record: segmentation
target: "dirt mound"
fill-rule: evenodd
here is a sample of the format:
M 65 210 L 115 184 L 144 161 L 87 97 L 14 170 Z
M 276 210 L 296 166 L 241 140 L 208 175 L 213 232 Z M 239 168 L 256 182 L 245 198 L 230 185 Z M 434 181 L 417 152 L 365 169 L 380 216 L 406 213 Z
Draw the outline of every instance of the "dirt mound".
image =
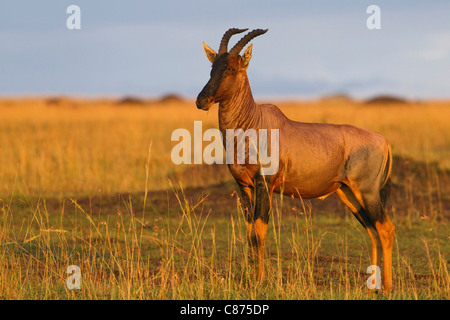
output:
M 148 100 L 146 99 L 135 96 L 126 96 L 117 101 L 116 104 L 122 106 L 128 105 L 129 106 L 144 106 L 148 105 L 167 104 L 174 104 L 183 102 L 184 100 L 180 95 L 174 94 L 167 94 L 157 98 Z
M 148 103 L 146 100 L 138 97 L 132 96 L 125 96 L 117 101 L 116 104 L 119 105 L 144 105 Z
M 405 99 L 401 97 L 390 95 L 380 95 L 369 99 L 365 101 L 365 104 L 373 105 L 374 104 L 388 105 L 391 104 L 405 104 L 409 102 Z
M 353 101 L 352 97 L 347 94 L 343 93 L 335 93 L 337 94 L 332 94 L 323 96 L 320 100 L 322 102 L 334 102 L 332 103 L 341 102 L 346 103 L 353 102 Z
M 180 95 L 172 93 L 164 95 L 156 102 L 167 104 L 168 103 L 179 103 L 184 101 L 184 100 Z

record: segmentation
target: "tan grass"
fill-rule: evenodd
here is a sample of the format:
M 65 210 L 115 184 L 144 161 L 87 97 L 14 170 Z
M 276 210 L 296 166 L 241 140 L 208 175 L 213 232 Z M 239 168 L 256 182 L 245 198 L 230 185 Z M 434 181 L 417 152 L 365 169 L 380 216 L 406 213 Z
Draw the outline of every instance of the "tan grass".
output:
M 267 280 L 259 286 L 253 281 L 253 264 L 247 254 L 245 222 L 239 202 L 230 197 L 227 201 L 236 201 L 236 207 L 226 216 L 218 216 L 219 206 L 215 201 L 213 211 L 206 210 L 205 202 L 210 201 L 207 187 L 231 178 L 225 166 L 175 166 L 170 159 L 170 152 L 175 143 L 170 141 L 171 132 L 179 127 L 193 131 L 193 120 L 204 120 L 204 129 L 217 126 L 217 108 L 205 113 L 196 109 L 193 102 L 151 103 L 140 105 L 118 105 L 112 100 L 63 99 L 54 104 L 40 98 L 4 99 L 0 101 L 0 299 L 387 299 L 450 299 L 450 280 L 448 269 L 448 223 L 443 219 L 448 191 L 438 187 L 443 183 L 437 172 L 431 170 L 418 198 L 413 179 L 401 182 L 405 188 L 389 210 L 398 228 L 394 251 L 394 292 L 390 295 L 368 295 L 365 284 L 370 251 L 364 232 L 356 223 L 334 213 L 317 217 L 308 203 L 301 202 L 289 209 L 283 198 L 275 202 L 268 237 L 266 268 Z M 292 119 L 311 122 L 350 123 L 380 132 L 390 139 L 395 154 L 426 161 L 435 161 L 443 168 L 449 168 L 450 130 L 447 124 L 450 113 L 450 102 L 426 102 L 419 104 L 369 106 L 349 101 L 326 101 L 316 102 L 283 102 L 278 105 Z M 102 210 L 78 203 L 76 199 L 88 199 L 122 192 L 121 205 L 105 203 L 110 206 Z M 82 272 L 82 290 L 68 290 L 65 284 L 67 266 L 80 265 Z M 156 190 L 166 190 L 176 196 L 165 211 L 148 201 L 147 196 Z M 197 199 L 188 198 L 182 189 L 189 186 L 204 186 L 206 193 Z M 47 199 L 60 199 L 60 205 L 47 206 Z M 394 216 L 398 206 L 408 213 L 400 217 Z M 285 215 L 293 209 L 297 214 Z
M 193 102 L 156 103 L 139 106 L 118 105 L 112 100 L 64 100 L 56 105 L 47 103 L 45 99 L 0 99 L 0 195 L 10 195 L 15 181 L 17 190 L 24 193 L 57 196 L 103 193 L 130 192 L 144 191 L 145 179 L 143 174 L 147 162 L 149 145 L 152 145 L 152 160 L 148 169 L 151 183 L 147 186 L 149 190 L 165 189 L 169 187 L 168 177 L 174 179 L 181 177 L 187 168 L 193 174 L 185 173 L 183 184 L 202 186 L 223 181 L 225 169 L 217 176 L 208 171 L 196 170 L 199 166 L 176 166 L 171 162 L 170 151 L 176 143 L 171 141 L 172 131 L 178 128 L 186 128 L 193 134 L 193 120 L 203 120 L 203 130 L 217 127 L 217 106 L 207 113 L 197 110 Z M 283 102 L 278 104 L 288 117 L 299 121 L 312 122 L 347 123 L 367 128 L 384 134 L 392 142 L 394 154 L 428 162 L 436 161 L 444 168 L 450 168 L 450 128 L 447 123 L 450 116 L 450 102 L 429 102 L 401 105 L 365 105 L 353 102 L 331 101 L 315 102 Z

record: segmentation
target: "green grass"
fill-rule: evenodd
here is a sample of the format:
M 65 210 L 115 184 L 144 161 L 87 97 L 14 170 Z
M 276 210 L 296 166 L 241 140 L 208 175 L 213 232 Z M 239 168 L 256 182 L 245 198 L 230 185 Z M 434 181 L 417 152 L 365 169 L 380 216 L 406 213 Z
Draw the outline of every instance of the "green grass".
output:
M 223 196 L 229 198 L 229 214 L 214 214 L 210 208 L 215 202 L 194 192 L 187 196 L 181 188 L 166 192 L 166 199 L 158 199 L 172 204 L 164 209 L 154 206 L 155 199 L 152 195 L 138 194 L 106 199 L 104 207 L 98 206 L 95 199 L 81 203 L 67 199 L 59 204 L 19 195 L 12 201 L 18 203 L 14 213 L 4 201 L 1 217 L 0 290 L 3 299 L 446 299 L 450 298 L 448 266 L 446 259 L 450 249 L 448 224 L 432 219 L 424 220 L 405 217 L 392 217 L 398 229 L 394 250 L 394 291 L 390 294 L 367 294 L 365 269 L 370 265 L 370 242 L 364 230 L 343 206 L 327 212 L 316 210 L 314 204 L 277 198 L 270 223 L 267 240 L 266 279 L 261 285 L 254 281 L 253 262 L 248 258 L 244 218 L 236 196 L 230 197 L 234 186 L 230 183 L 223 186 Z M 67 267 L 74 264 L 82 269 L 82 290 L 66 289 Z

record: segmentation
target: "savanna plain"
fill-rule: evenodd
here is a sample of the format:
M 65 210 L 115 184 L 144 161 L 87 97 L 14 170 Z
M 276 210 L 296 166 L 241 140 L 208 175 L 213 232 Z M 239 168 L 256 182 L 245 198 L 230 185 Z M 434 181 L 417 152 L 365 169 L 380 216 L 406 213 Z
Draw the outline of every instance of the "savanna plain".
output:
M 291 119 L 307 122 L 346 123 L 377 131 L 390 139 L 394 155 L 391 196 L 387 204 L 387 212 L 397 228 L 393 254 L 393 274 L 394 288 L 391 293 L 368 293 L 366 269 L 370 266 L 371 243 L 367 233 L 334 194 L 323 200 L 292 199 L 282 195 L 274 197 L 266 245 L 266 277 L 262 283 L 255 283 L 253 265 L 248 255 L 245 222 L 235 183 L 225 165 L 175 165 L 171 160 L 171 150 L 177 143 L 170 140 L 173 129 L 184 128 L 193 133 L 194 120 L 203 120 L 203 130 L 218 127 L 217 106 L 206 112 L 197 110 L 194 102 L 173 97 L 152 100 L 128 99 L 88 99 L 61 97 L 0 98 L 0 299 L 409 299 L 448 300 L 450 296 L 449 255 L 450 251 L 450 101 L 383 102 L 375 103 L 338 98 L 330 98 L 311 101 L 272 101 Z M 66 269 L 71 265 L 79 266 L 81 273 L 81 289 L 68 290 Z

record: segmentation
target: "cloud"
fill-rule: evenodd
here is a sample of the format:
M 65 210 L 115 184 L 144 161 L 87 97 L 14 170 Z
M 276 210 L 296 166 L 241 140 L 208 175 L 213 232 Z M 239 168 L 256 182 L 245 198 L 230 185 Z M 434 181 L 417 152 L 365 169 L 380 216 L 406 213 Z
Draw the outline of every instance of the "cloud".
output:
M 382 92 L 391 92 L 398 84 L 394 81 L 390 79 L 381 77 L 367 77 L 343 79 L 339 81 L 322 78 L 311 79 L 305 78 L 285 78 L 279 77 L 256 79 L 250 79 L 251 84 L 253 91 L 257 97 L 280 97 L 284 96 L 295 97 L 314 97 L 321 96 L 338 92 L 343 92 L 351 95 L 355 97 L 360 98 Z
M 440 61 L 450 57 L 450 33 L 443 33 L 441 34 L 432 35 L 427 42 L 426 49 L 419 52 L 418 57 L 423 60 L 428 61 Z

